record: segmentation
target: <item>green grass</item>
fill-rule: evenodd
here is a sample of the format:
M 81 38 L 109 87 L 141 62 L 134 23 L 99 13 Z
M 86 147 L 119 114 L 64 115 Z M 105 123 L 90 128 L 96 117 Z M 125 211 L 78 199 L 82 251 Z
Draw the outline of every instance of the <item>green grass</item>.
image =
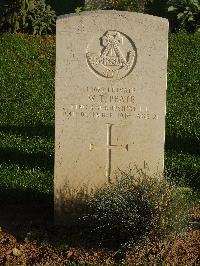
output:
M 167 105 L 166 136 L 166 168 L 173 177 L 173 179 L 196 189 L 200 189 L 200 109 L 200 34 L 198 33 L 192 35 L 188 34 L 180 33 L 178 34 L 170 34 L 169 43 L 169 55 L 168 78 Z
M 3 200 L 3 195 L 11 195 L 16 199 L 38 198 L 38 195 L 48 195 L 52 196 L 53 186 L 54 137 L 54 91 L 55 43 L 53 38 L 43 38 L 34 36 L 3 34 L 0 38 L 0 157 L 0 190 Z M 177 34 L 170 34 L 169 43 L 169 57 L 166 132 L 166 169 L 170 177 L 179 183 L 190 186 L 196 189 L 200 189 L 200 118 L 200 34 L 188 35 L 181 33 Z
M 19 35 L 14 35 L 6 34 L 0 36 L 0 109 L 0 188 L 5 195 L 6 189 L 17 191 L 28 191 L 27 195 L 30 195 L 29 191 L 33 191 L 32 195 L 40 192 L 48 194 L 52 192 L 53 182 L 53 165 L 54 143 L 54 77 L 55 49 L 54 42 L 38 37 Z

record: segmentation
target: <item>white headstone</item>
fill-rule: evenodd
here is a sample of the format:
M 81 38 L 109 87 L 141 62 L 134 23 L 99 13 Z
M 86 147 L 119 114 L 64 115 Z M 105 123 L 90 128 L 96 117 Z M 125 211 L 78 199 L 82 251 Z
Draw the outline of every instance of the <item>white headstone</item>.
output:
M 96 187 L 113 180 L 118 170 L 129 171 L 135 164 L 139 168 L 148 168 L 150 174 L 163 172 L 164 161 L 165 118 L 166 106 L 167 71 L 168 39 L 168 20 L 161 18 L 137 13 L 113 11 L 97 11 L 95 12 L 83 12 L 78 15 L 67 15 L 59 17 L 57 21 L 56 48 L 56 88 L 55 125 L 56 129 L 55 162 L 55 209 L 58 217 L 62 215 L 66 188 L 72 188 L 78 191 L 82 186 Z

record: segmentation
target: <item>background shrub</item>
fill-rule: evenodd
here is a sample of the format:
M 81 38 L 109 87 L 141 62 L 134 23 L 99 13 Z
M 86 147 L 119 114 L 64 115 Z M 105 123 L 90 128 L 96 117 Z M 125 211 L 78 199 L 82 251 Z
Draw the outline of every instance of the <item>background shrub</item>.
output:
M 49 4 L 56 13 L 57 16 L 62 15 L 67 13 L 71 13 L 74 12 L 77 7 L 83 7 L 85 2 L 85 0 L 53 0 L 46 0 L 46 3 Z
M 178 29 L 184 29 L 190 32 L 199 31 L 200 29 L 200 0 L 169 0 L 168 3 L 168 9 L 169 13 L 172 13 L 172 18 L 174 19 L 175 23 L 175 27 Z
M 180 231 L 186 226 L 189 213 L 188 195 L 191 196 L 191 191 L 189 190 L 185 191 L 170 184 L 161 178 L 151 178 L 141 171 L 137 171 L 132 175 L 123 173 L 119 179 L 114 183 L 101 189 L 97 190 L 87 203 L 86 212 L 81 219 L 83 228 L 87 228 L 86 233 L 86 237 L 90 236 L 91 240 L 103 245 L 119 246 L 133 242 L 135 243 L 145 238 L 148 238 L 152 240 L 161 239 L 169 235 L 175 231 Z
M 147 3 L 148 3 L 153 0 L 106 0 L 100 1 L 96 0 L 94 1 L 90 0 L 88 4 L 87 9 L 108 9 L 123 10 L 139 12 L 143 12 L 142 13 L 145 11 L 145 7 Z
M 29 32 L 35 34 L 40 34 L 38 35 L 46 34 L 53 31 L 55 26 L 55 17 L 56 19 L 55 11 L 53 11 L 49 5 L 46 5 L 45 0 L 5 0 L 2 8 L 0 22 L 0 29 L 3 30 L 12 32 L 16 33 L 17 32 Z
M 168 16 L 167 7 L 167 2 L 168 0 L 152 0 L 148 2 L 145 8 L 145 13 L 152 14 L 150 15 L 158 16 L 162 17 L 169 18 Z
M 86 9 L 92 10 L 95 9 L 107 9 L 124 10 L 137 12 L 150 14 L 155 16 L 164 17 L 168 19 L 170 23 L 170 30 L 184 29 L 187 31 L 198 31 L 200 26 L 200 0 L 161 0 L 163 1 L 157 0 L 106 0 L 100 1 L 96 0 L 92 0 L 88 2 Z

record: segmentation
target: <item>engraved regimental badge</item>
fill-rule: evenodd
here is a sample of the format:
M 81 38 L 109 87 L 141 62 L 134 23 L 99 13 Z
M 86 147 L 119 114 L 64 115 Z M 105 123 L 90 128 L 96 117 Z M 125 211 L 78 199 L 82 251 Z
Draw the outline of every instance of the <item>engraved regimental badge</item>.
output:
M 120 79 L 130 74 L 134 67 L 136 63 L 137 57 L 137 51 L 134 43 L 129 37 L 122 33 L 117 31 L 109 30 L 102 37 L 98 38 L 93 38 L 88 45 L 86 53 L 87 62 L 89 67 L 98 75 L 105 78 L 110 79 Z

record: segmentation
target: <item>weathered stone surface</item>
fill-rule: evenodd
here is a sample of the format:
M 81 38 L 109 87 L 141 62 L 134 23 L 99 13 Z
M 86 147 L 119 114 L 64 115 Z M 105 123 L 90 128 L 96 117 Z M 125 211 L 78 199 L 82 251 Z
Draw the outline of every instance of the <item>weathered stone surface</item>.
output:
M 127 171 L 135 165 L 140 168 L 148 167 L 150 174 L 163 171 L 164 161 L 165 118 L 166 104 L 168 32 L 168 20 L 161 18 L 137 13 L 110 11 L 97 11 L 95 12 L 83 12 L 79 15 L 67 15 L 59 17 L 57 21 L 56 72 L 56 102 L 55 117 L 56 130 L 55 161 L 55 205 L 58 215 L 62 210 L 62 201 L 67 187 L 78 190 L 85 185 L 89 187 L 99 186 L 108 181 L 113 179 L 117 170 Z

